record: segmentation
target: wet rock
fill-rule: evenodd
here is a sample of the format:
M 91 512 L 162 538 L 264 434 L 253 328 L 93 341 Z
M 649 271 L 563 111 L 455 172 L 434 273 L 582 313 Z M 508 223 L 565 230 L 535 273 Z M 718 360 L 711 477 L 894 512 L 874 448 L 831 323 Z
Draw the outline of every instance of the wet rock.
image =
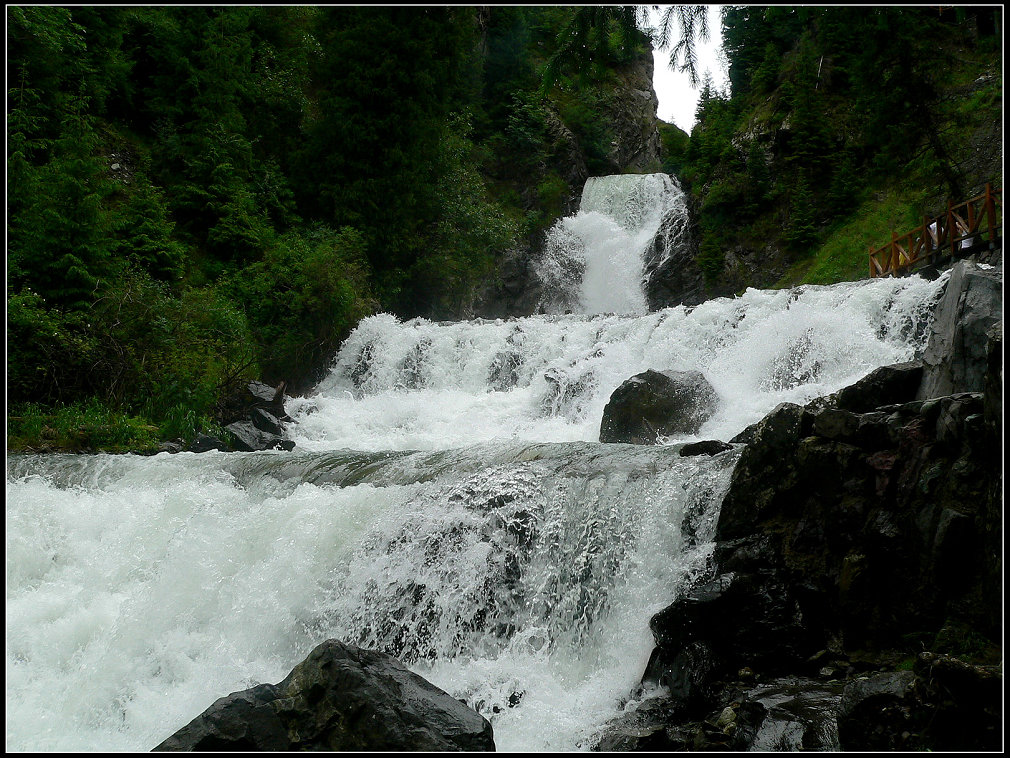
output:
M 265 409 L 256 407 L 250 411 L 250 419 L 253 426 L 261 431 L 280 437 L 283 433 L 283 426 L 280 420 L 274 415 Z
M 677 434 L 695 434 L 715 411 L 718 401 L 718 395 L 700 371 L 675 372 L 647 370 L 624 382 L 613 392 L 603 414 L 600 436 L 600 442 L 621 442 L 637 444 L 656 444 L 659 437 Z
M 231 449 L 227 444 L 216 437 L 201 433 L 196 435 L 193 441 L 187 449 L 190 452 L 200 453 L 214 451 L 214 450 L 227 452 Z
M 914 400 L 923 375 L 923 365 L 921 361 L 908 362 L 879 367 L 857 382 L 837 392 L 833 397 L 835 408 L 856 413 L 864 413 L 882 406 L 895 405 Z
M 772 671 L 796 664 L 810 656 L 810 634 L 804 625 L 797 601 L 782 583 L 767 575 L 729 572 L 703 584 L 655 615 L 649 623 L 657 643 L 642 679 L 669 688 L 671 697 L 690 703 L 706 697 L 706 685 L 718 677 L 726 677 L 748 664 Z
M 275 434 L 257 428 L 252 421 L 239 421 L 226 426 L 225 429 L 232 434 L 235 440 L 235 450 L 242 452 L 251 452 L 276 449 L 289 450 L 294 449 L 294 441 L 286 440 Z
M 245 394 L 242 399 L 246 407 L 263 409 L 280 420 L 286 422 L 291 420 L 285 411 L 283 401 L 286 384 L 282 381 L 278 386 L 274 387 L 258 381 L 252 381 L 245 387 Z
M 672 710 L 670 700 L 660 697 L 647 700 L 630 709 L 609 723 L 592 750 L 602 752 L 635 752 L 676 750 L 680 745 L 678 740 L 667 733 Z
M 992 323 L 985 330 L 984 375 L 970 380 L 974 389 L 915 399 L 914 376 L 954 365 L 947 375 L 963 387 L 977 361 L 978 340 L 952 340 L 947 348 L 962 355 L 921 368 L 909 363 L 884 368 L 834 395 L 801 406 L 784 403 L 731 441 L 744 444 L 720 511 L 713 562 L 714 579 L 695 588 L 651 620 L 656 643 L 644 680 L 668 685 L 682 712 L 667 723 L 664 734 L 694 733 L 694 746 L 717 744 L 719 715 L 737 701 L 733 749 L 781 750 L 830 749 L 830 734 L 782 708 L 766 723 L 776 705 L 739 695 L 726 702 L 726 683 L 735 675 L 742 686 L 740 671 L 753 666 L 759 682 L 769 676 L 820 676 L 821 687 L 836 687 L 833 677 L 869 676 L 849 684 L 837 726 L 842 749 L 999 749 L 1001 675 L 979 664 L 1000 661 L 1002 576 L 1002 331 Z M 923 653 L 912 672 L 894 670 L 930 642 L 940 651 L 968 651 L 974 663 L 956 662 Z M 703 708 L 711 709 L 706 721 L 696 721 Z M 976 288 L 988 293 L 991 281 Z
M 494 751 L 492 727 L 486 719 L 382 652 L 364 650 L 329 639 L 317 647 L 277 685 L 263 684 L 219 699 L 202 714 L 153 749 L 161 751 Z
M 844 686 L 839 683 L 831 684 L 798 677 L 787 677 L 769 682 L 748 690 L 744 696 L 744 704 L 757 704 L 753 712 L 763 714 L 746 749 L 754 751 L 794 752 L 803 750 L 836 751 L 839 745 L 837 713 Z
M 222 414 L 226 422 L 225 429 L 234 437 L 234 449 L 243 452 L 277 449 L 290 450 L 294 447 L 293 441 L 284 438 L 284 423 L 293 421 L 284 409 L 284 381 L 275 387 L 253 380 L 225 401 Z
M 954 267 L 942 298 L 936 310 L 928 344 L 923 356 L 924 374 L 918 392 L 918 399 L 926 399 L 961 392 L 983 392 L 988 364 L 988 333 L 1002 318 L 1002 268 L 983 269 L 968 261 L 960 261 Z
M 917 657 L 914 667 L 915 678 L 912 689 L 914 696 L 911 711 L 919 746 L 939 751 L 998 751 L 1002 748 L 1003 710 L 1003 684 L 1001 666 L 972 664 L 953 656 L 924 652 Z
M 517 351 L 502 351 L 497 354 L 490 365 L 487 381 L 488 386 L 492 391 L 501 392 L 510 390 L 517 386 L 519 378 L 519 370 L 522 365 L 522 355 Z
M 901 735 L 910 731 L 912 725 L 909 706 L 910 688 L 915 676 L 912 671 L 883 673 L 855 680 L 846 686 L 842 696 L 838 714 L 838 730 L 840 747 L 844 750 L 892 750 L 903 747 Z
M 688 457 L 700 455 L 714 455 L 732 449 L 734 445 L 717 440 L 707 440 L 698 442 L 685 444 L 680 450 L 680 457 Z
M 426 355 L 431 346 L 431 340 L 425 337 L 412 347 L 399 366 L 399 373 L 401 377 L 399 384 L 408 389 L 422 389 L 426 383 L 424 368 Z
M 597 384 L 596 374 L 591 368 L 580 372 L 576 366 L 567 371 L 557 368 L 550 368 L 545 372 L 544 377 L 548 387 L 546 394 L 542 397 L 540 403 L 542 412 L 549 416 L 563 415 L 569 412 L 581 414 L 584 409 L 584 404 L 590 397 Z

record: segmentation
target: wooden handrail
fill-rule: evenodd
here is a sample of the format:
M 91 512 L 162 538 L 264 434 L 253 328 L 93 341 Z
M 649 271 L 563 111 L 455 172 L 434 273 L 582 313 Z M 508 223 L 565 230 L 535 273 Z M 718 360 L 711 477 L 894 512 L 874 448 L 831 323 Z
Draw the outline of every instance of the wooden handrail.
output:
M 928 263 L 941 254 L 958 257 L 959 251 L 974 248 L 975 238 L 992 243 L 998 241 L 998 231 L 1001 227 L 1001 215 L 996 209 L 1002 207 L 1001 190 L 992 188 L 990 184 L 986 184 L 984 193 L 955 206 L 948 200 L 946 212 L 930 220 L 924 216 L 922 225 L 899 237 L 892 231 L 890 242 L 876 249 L 871 249 L 869 255 L 869 277 L 897 275 Z

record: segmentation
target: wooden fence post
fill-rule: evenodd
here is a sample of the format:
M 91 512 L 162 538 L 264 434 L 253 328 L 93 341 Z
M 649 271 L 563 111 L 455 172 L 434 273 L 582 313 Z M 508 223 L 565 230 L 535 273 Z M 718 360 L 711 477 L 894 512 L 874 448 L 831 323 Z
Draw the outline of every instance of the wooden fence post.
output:
M 950 255 L 953 260 L 956 256 L 956 253 L 954 237 L 955 237 L 954 233 L 955 224 L 954 226 L 952 207 L 951 201 L 948 199 L 946 216 L 947 226 L 947 233 L 950 246 Z
M 897 276 L 899 264 L 899 256 L 896 241 L 896 235 L 892 228 L 891 251 L 891 272 L 893 276 Z
M 996 226 L 995 209 L 995 204 L 991 184 L 987 183 L 985 189 L 985 210 L 990 242 L 994 241 L 996 236 L 995 233 Z

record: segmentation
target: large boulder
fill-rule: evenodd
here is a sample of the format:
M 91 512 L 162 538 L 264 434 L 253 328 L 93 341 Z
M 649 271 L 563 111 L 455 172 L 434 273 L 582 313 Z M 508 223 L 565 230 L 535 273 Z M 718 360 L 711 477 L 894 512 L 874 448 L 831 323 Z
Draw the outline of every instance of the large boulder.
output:
M 957 263 L 954 267 L 942 298 L 936 309 L 926 350 L 923 356 L 924 373 L 917 397 L 923 400 L 955 393 L 983 391 L 988 367 L 988 351 L 989 331 L 1002 320 L 1002 268 L 982 267 L 966 260 Z
M 231 422 L 224 427 L 232 435 L 235 450 L 245 452 L 279 449 L 290 450 L 294 448 L 294 442 L 285 438 L 284 423 L 293 421 L 286 412 L 283 404 L 285 383 L 275 387 L 253 380 L 226 401 L 223 415 Z
M 295 445 L 293 441 L 284 439 L 278 434 L 258 428 L 255 419 L 250 421 L 237 421 L 228 425 L 224 428 L 233 435 L 234 443 L 234 449 L 241 452 L 251 452 L 276 449 L 289 450 L 293 449 Z M 254 409 L 254 413 L 260 409 Z
M 644 680 L 666 687 L 674 699 L 690 704 L 710 699 L 709 682 L 724 678 L 744 666 L 753 666 L 766 672 L 797 665 L 816 651 L 815 642 L 806 626 L 797 600 L 786 586 L 774 577 L 757 573 L 744 574 L 727 572 L 692 591 L 655 615 L 649 623 L 657 643 L 645 672 Z
M 921 361 L 911 361 L 902 363 L 879 367 L 852 385 L 842 389 L 833 396 L 836 407 L 851 412 L 862 413 L 874 410 L 881 406 L 903 403 L 914 400 L 923 376 L 923 366 Z
M 399 661 L 384 653 L 356 648 L 330 639 L 321 644 L 280 683 L 260 685 L 216 700 L 205 712 L 153 749 L 160 751 L 495 751 L 491 724 L 479 714 L 403 666 Z
M 663 436 L 696 434 L 702 426 L 715 412 L 718 402 L 718 394 L 700 371 L 655 371 L 650 369 L 634 376 L 623 383 L 613 392 L 603 414 L 600 435 L 600 442 L 620 442 L 638 444 L 655 444 Z

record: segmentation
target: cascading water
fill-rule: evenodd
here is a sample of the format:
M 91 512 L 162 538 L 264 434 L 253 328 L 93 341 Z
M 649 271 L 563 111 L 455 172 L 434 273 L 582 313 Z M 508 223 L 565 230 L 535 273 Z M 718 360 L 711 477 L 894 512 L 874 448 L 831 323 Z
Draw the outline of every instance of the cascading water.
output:
M 295 452 L 7 457 L 7 736 L 11 750 L 148 750 L 228 692 L 282 679 L 316 644 L 330 637 L 393 653 L 422 675 L 491 718 L 499 750 L 589 749 L 597 730 L 620 710 L 640 678 L 652 648 L 648 619 L 684 591 L 707 568 L 718 509 L 739 451 L 681 459 L 679 439 L 654 447 L 596 443 L 605 402 L 623 380 L 644 369 L 700 369 L 721 395 L 720 409 L 697 437 L 728 439 L 783 401 L 802 402 L 836 390 L 884 364 L 907 360 L 923 347 L 928 314 L 944 283 L 906 277 L 783 291 L 749 291 L 741 297 L 635 315 L 546 315 L 506 321 L 439 323 L 380 315 L 363 320 L 338 354 L 331 374 L 311 397 L 289 401 Z
M 644 288 L 647 271 L 657 268 L 686 234 L 687 224 L 686 198 L 675 179 L 665 174 L 629 174 L 589 178 L 585 184 L 578 214 L 558 221 L 547 234 L 542 255 L 535 268 L 545 294 L 543 305 L 544 312 L 593 314 L 602 313 L 644 314 L 648 309 Z

